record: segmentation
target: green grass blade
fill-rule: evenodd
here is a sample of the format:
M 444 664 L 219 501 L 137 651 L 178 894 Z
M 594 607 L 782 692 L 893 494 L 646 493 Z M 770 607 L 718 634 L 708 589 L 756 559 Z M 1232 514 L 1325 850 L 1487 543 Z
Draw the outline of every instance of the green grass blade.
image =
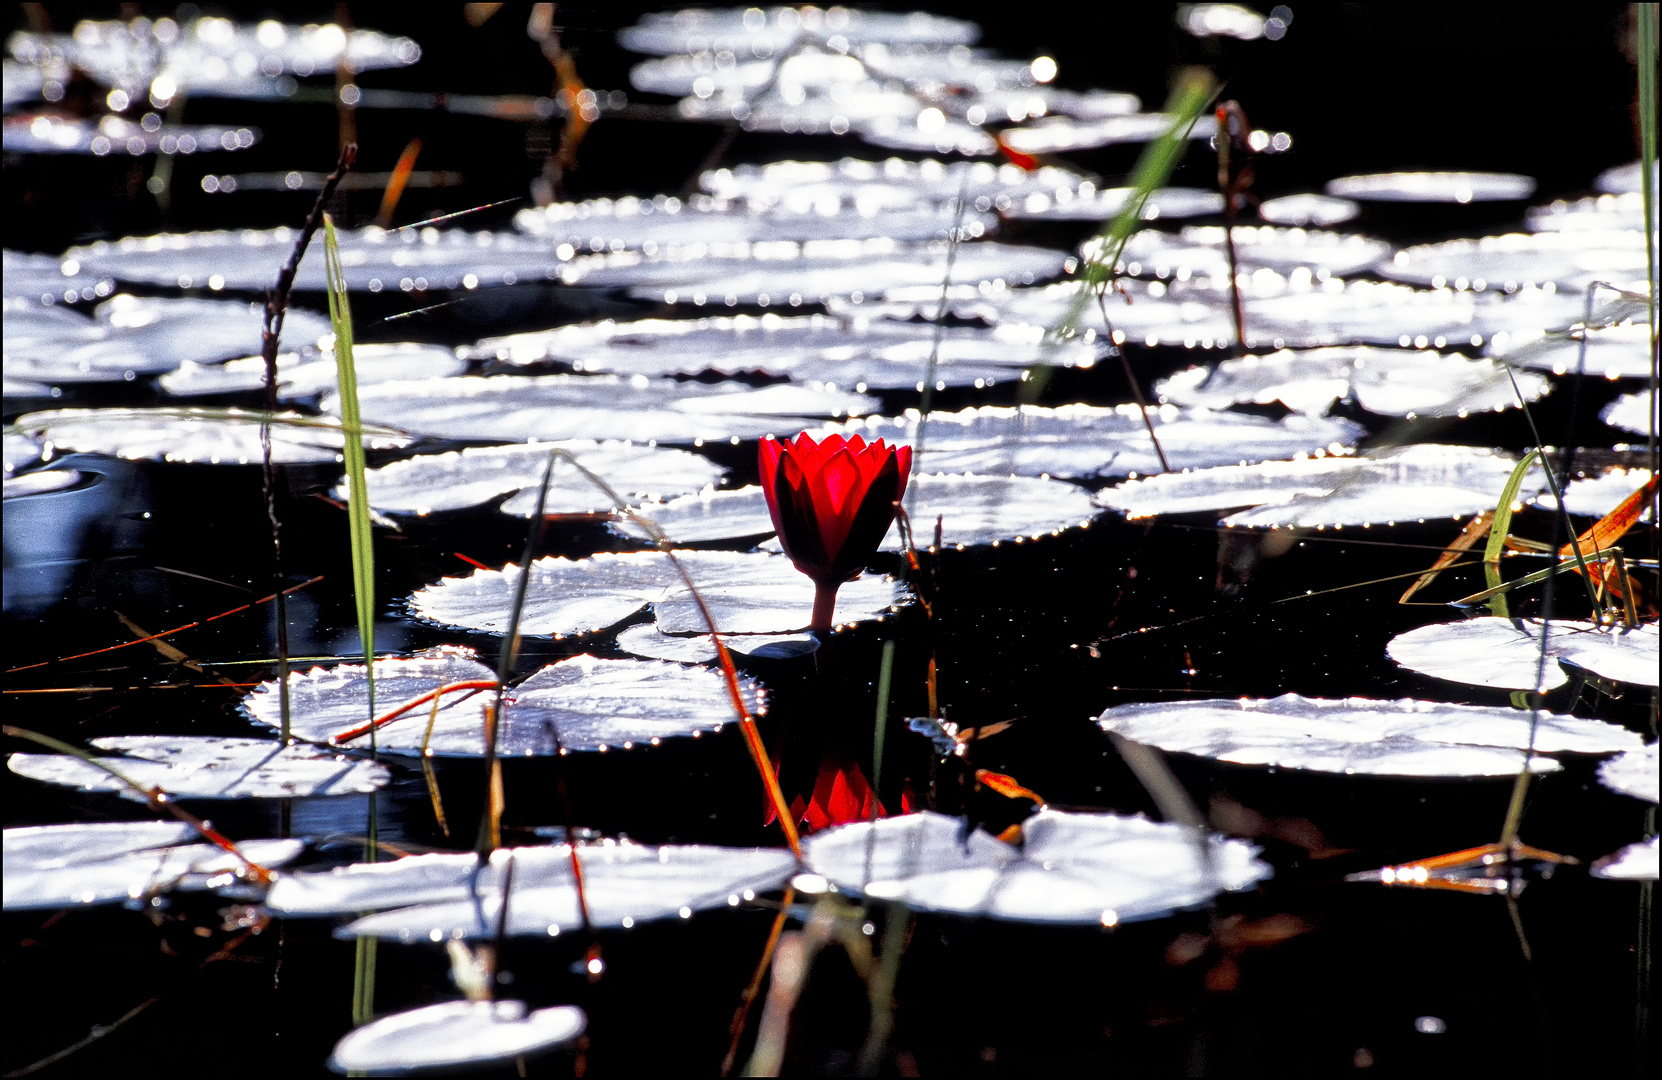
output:
M 1516 465 L 1502 491 L 1491 526 L 1483 560 L 1486 583 L 1489 590 L 1499 589 L 1504 583 L 1500 573 L 1499 562 L 1510 527 L 1513 506 L 1525 475 L 1537 456 L 1537 450 L 1530 450 Z M 1504 618 L 1510 617 L 1504 592 L 1496 592 L 1486 600 L 1493 615 Z

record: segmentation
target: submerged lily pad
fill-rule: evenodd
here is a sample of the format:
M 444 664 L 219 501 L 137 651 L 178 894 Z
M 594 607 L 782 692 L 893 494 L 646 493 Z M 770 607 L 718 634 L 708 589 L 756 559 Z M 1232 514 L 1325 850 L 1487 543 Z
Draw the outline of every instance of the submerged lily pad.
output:
M 1639 392 L 1621 396 L 1609 404 L 1600 414 L 1602 420 L 1612 427 L 1642 435 L 1657 430 L 1658 422 L 1657 408 L 1649 392 Z
M 452 936 L 491 937 L 496 931 L 503 887 L 512 864 L 507 933 L 548 937 L 582 927 L 570 847 L 563 845 L 497 849 L 484 864 L 471 854 L 411 856 L 388 862 L 347 866 L 331 871 L 282 875 L 266 901 L 273 912 L 288 916 L 329 916 L 392 909 L 357 921 L 343 930 L 342 936 L 381 936 L 407 941 L 441 941 Z M 609 840 L 576 848 L 590 924 L 599 927 L 623 927 L 731 905 L 782 885 L 797 865 L 788 849 L 684 845 L 648 846 Z
M 1303 528 L 1412 522 L 1471 514 L 1492 507 L 1516 462 L 1507 454 L 1483 448 L 1424 444 L 1346 457 L 1309 458 L 1163 474 L 1125 482 L 1097 493 L 1097 504 L 1125 512 L 1132 520 L 1164 514 L 1251 508 L 1222 518 L 1224 525 Z M 1524 492 L 1533 493 L 1544 487 L 1544 475 L 1533 469 L 1525 478 Z
M 766 315 L 687 320 L 648 320 L 578 325 L 481 341 L 465 352 L 471 356 L 515 364 L 554 362 L 570 364 L 576 371 L 648 376 L 760 373 L 863 390 L 920 387 L 932 352 L 937 356 L 933 377 L 939 388 L 1014 381 L 1021 368 L 1038 365 L 1091 367 L 1103 348 L 1088 341 L 1046 342 L 1041 326 L 1006 326 L 987 330 L 882 320 L 838 320 L 823 316 L 785 317 Z
M 1444 171 L 1440 172 L 1396 172 L 1347 176 L 1332 180 L 1325 186 L 1328 195 L 1367 201 L 1457 203 L 1528 199 L 1536 189 L 1536 182 L 1528 176 L 1505 173 Z
M 1643 686 L 1658 686 L 1658 627 L 1653 623 L 1628 631 L 1602 629 L 1585 622 L 1553 620 L 1546 635 L 1546 665 L 1541 666 L 1541 623 L 1531 620 L 1519 624 L 1504 618 L 1482 617 L 1459 622 L 1427 625 L 1394 637 L 1387 646 L 1387 654 L 1402 667 L 1441 679 L 1472 685 L 1519 690 L 1549 690 L 1568 682 L 1568 674 L 1552 660 L 1575 666 L 1603 679 Z
M 468 364 L 445 347 L 415 343 L 357 344 L 353 351 L 355 375 L 359 385 L 401 380 L 439 378 L 465 373 Z M 263 357 L 253 356 L 217 364 L 184 363 L 158 380 L 158 385 L 173 397 L 217 395 L 258 390 L 264 387 L 265 369 Z M 332 352 L 313 350 L 301 353 L 283 353 L 278 358 L 278 398 L 284 401 L 308 400 L 336 390 L 339 370 Z
M 178 736 L 126 736 L 94 739 L 92 746 L 121 755 L 99 759 L 146 788 L 158 788 L 175 798 L 229 799 L 322 796 L 369 793 L 388 784 L 391 775 L 384 766 L 308 746 L 255 739 Z M 144 798 L 103 770 L 70 755 L 16 753 L 7 762 L 12 772 L 38 781 L 90 791 L 112 791 L 141 802 Z
M 615 441 L 567 440 L 549 443 L 465 449 L 461 451 L 415 457 L 365 472 L 372 507 L 384 514 L 416 516 L 475 507 L 523 490 L 528 498 L 511 500 L 502 509 L 528 518 L 533 512 L 552 450 L 571 455 L 580 464 L 603 479 L 625 499 L 660 498 L 696 491 L 720 480 L 725 470 L 697 454 Z M 545 503 L 545 514 L 599 514 L 613 510 L 612 499 L 564 458 L 556 457 Z M 344 499 L 349 486 L 343 483 L 337 494 Z
M 551 755 L 559 751 L 601 751 L 718 731 L 735 717 L 726 682 L 719 672 L 662 662 L 600 659 L 583 654 L 543 668 L 509 692 L 498 728 L 498 753 L 506 757 Z M 380 728 L 376 738 L 381 752 L 418 755 L 430 721 L 433 726 L 427 749 L 434 756 L 467 757 L 484 755 L 483 712 L 496 693 L 492 688 L 445 693 L 435 717 L 431 704 L 420 705 Z M 368 684 L 361 664 L 290 674 L 291 731 L 317 743 L 366 723 L 368 716 Z M 375 661 L 375 709 L 379 714 L 450 683 L 495 681 L 493 673 L 461 650 L 439 657 Z M 254 720 L 276 728 L 280 722 L 276 683 L 266 682 L 243 700 L 244 707 Z M 762 692 L 747 679 L 740 686 L 759 712 Z
M 4 907 L 8 910 L 50 909 L 135 900 L 153 894 L 176 890 L 200 890 L 228 883 L 245 868 L 242 860 L 216 846 L 203 843 L 173 846 L 197 834 L 189 826 L 170 822 L 125 822 L 121 823 L 71 824 L 6 829 L 4 843 Z M 295 859 L 305 847 L 301 840 L 251 840 L 235 845 L 245 858 L 270 869 Z
M 1110 814 L 1066 813 L 1042 810 L 1022 824 L 1023 841 L 1018 849 L 977 830 L 964 837 L 961 819 L 926 812 L 843 826 L 808 837 L 803 844 L 807 867 L 840 889 L 904 903 L 927 911 L 1037 923 L 1107 925 L 1157 917 L 1207 902 L 1218 893 L 1249 888 L 1272 875 L 1270 868 L 1256 857 L 1257 849 L 1241 841 L 1206 837 L 1210 857 L 1203 863 L 1195 832 L 1184 826 Z
M 1524 373 L 1510 377 L 1504 365 L 1488 359 L 1473 360 L 1459 354 L 1356 347 L 1281 351 L 1268 355 L 1226 360 L 1213 367 L 1194 367 L 1155 384 L 1159 400 L 1180 405 L 1221 409 L 1237 403 L 1267 404 L 1278 401 L 1297 412 L 1322 416 L 1340 399 L 1353 398 L 1359 407 L 1373 414 L 1411 418 L 1453 416 L 1518 407 L 1520 392 L 1525 403 L 1537 400 L 1552 388 L 1546 377 Z
M 1649 840 L 1628 845 L 1619 851 L 1596 861 L 1591 868 L 1591 873 L 1597 877 L 1614 880 L 1656 881 L 1659 876 L 1659 837 L 1653 837 Z
M 201 464 L 254 464 L 262 461 L 261 414 L 237 409 L 68 409 L 25 414 L 15 421 L 18 428 L 59 452 L 103 453 L 126 459 Z M 284 464 L 340 462 L 344 439 L 337 420 L 282 413 L 269 425 L 273 462 Z M 395 449 L 414 441 L 393 430 L 368 428 L 363 437 L 367 449 Z
M 382 1017 L 348 1033 L 337 1044 L 329 1060 L 330 1069 L 350 1075 L 385 1075 L 432 1069 L 477 1066 L 519 1058 L 560 1047 L 581 1036 L 588 1020 L 583 1010 L 575 1006 L 556 1006 L 529 1012 L 523 1002 L 512 1000 L 459 1000 L 422 1007 Z
M 551 438 L 686 443 L 760 437 L 800 425 L 800 418 L 850 415 L 877 407 L 875 399 L 822 386 L 781 384 L 755 389 L 731 383 L 717 385 L 603 375 L 551 375 L 440 379 L 376 384 L 360 388 L 360 407 L 366 422 L 383 423 L 438 438 L 523 442 Z M 333 394 L 322 401 L 326 412 L 338 410 Z
M 1599 768 L 1599 781 L 1609 789 L 1657 804 L 1662 798 L 1659 794 L 1658 743 L 1652 742 L 1638 749 L 1631 750 L 1605 762 Z
M 934 412 L 929 418 L 920 466 L 933 471 L 996 475 L 1091 477 L 1156 472 L 1161 466 L 1137 405 L 1102 407 L 1075 404 L 1056 407 L 982 407 L 952 413 Z M 1299 453 L 1338 451 L 1362 436 L 1363 429 L 1352 421 L 1291 415 L 1278 421 L 1256 416 L 1164 405 L 1150 411 L 1166 460 L 1176 469 L 1287 457 Z M 917 445 L 919 413 L 910 410 L 902 417 L 869 417 L 822 429 L 818 434 L 860 434 L 868 440 L 880 438 Z
M 1103 730 L 1165 750 L 1236 763 L 1349 774 L 1426 777 L 1510 775 L 1520 770 L 1523 750 L 1530 745 L 1531 714 L 1507 707 L 1467 706 L 1415 700 L 1323 699 L 1287 694 L 1277 698 L 1127 704 L 1108 709 L 1098 718 Z M 1618 725 L 1564 715 L 1540 713 L 1533 744 L 1536 753 L 1605 753 L 1627 749 L 1639 743 L 1639 736 Z M 1546 772 L 1561 768 L 1555 760 L 1532 756 L 1531 771 Z
M 656 551 L 620 554 L 603 553 L 585 559 L 545 558 L 536 561 L 519 629 L 521 634 L 558 636 L 594 632 L 619 623 L 652 603 L 659 628 L 668 634 L 708 632 L 702 615 L 668 556 Z M 786 557 L 758 552 L 688 551 L 676 553 L 705 601 L 720 633 L 787 633 L 801 629 L 812 606 L 813 585 Z M 418 591 L 410 600 L 416 616 L 451 627 L 504 634 L 520 569 L 511 564 L 502 570 L 481 570 L 462 578 L 448 578 Z M 903 598 L 902 585 L 870 575 L 845 585 L 838 595 L 837 622 L 842 623 L 882 617 Z

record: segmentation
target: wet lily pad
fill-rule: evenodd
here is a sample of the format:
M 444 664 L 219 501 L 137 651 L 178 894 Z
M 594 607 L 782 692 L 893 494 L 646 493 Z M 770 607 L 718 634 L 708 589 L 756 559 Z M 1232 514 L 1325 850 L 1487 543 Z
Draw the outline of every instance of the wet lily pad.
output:
M 1640 322 L 1605 328 L 1595 328 L 1587 335 L 1583 350 L 1582 332 L 1524 335 L 1511 335 L 1504 341 L 1491 342 L 1491 350 L 1515 365 L 1561 375 L 1583 370 L 1587 375 L 1606 378 L 1649 378 L 1654 360 L 1651 354 L 1648 328 Z M 1649 432 L 1640 408 L 1638 432 Z
M 1252 507 L 1222 518 L 1224 524 L 1237 526 L 1311 528 L 1415 522 L 1470 514 L 1492 507 L 1516 462 L 1507 454 L 1483 448 L 1425 444 L 1347 457 L 1309 458 L 1172 473 L 1128 481 L 1097 493 L 1097 504 L 1124 512 L 1133 519 L 1169 514 Z M 1533 470 L 1525 479 L 1524 491 L 1532 493 L 1544 487 L 1543 475 Z
M 10 499 L 65 490 L 81 483 L 85 478 L 85 474 L 73 469 L 43 469 L 12 476 L 8 475 L 4 480 L 4 499 Z
M 717 652 L 709 635 L 667 635 L 652 624 L 642 624 L 622 630 L 616 637 L 616 646 L 621 650 L 641 657 L 685 663 L 707 663 L 716 660 Z M 811 653 L 818 650 L 819 642 L 813 635 L 805 634 L 744 634 L 723 636 L 723 643 L 731 653 L 767 659 L 782 659 Z
M 615 625 L 652 603 L 659 628 L 668 633 L 706 633 L 708 628 L 669 557 L 659 551 L 623 554 L 602 553 L 585 559 L 544 558 L 533 564 L 531 586 L 519 626 L 522 634 L 559 636 L 592 632 Z M 782 555 L 689 550 L 677 554 L 709 607 L 718 629 L 724 633 L 786 633 L 801 629 L 812 606 L 813 584 Z M 504 633 L 520 570 L 511 564 L 500 571 L 478 571 L 464 578 L 449 578 L 419 591 L 411 599 L 412 611 L 419 617 L 448 626 L 492 633 Z M 869 576 L 846 585 L 838 595 L 838 622 L 880 618 L 903 597 L 896 582 Z
M 781 206 L 765 211 L 731 207 L 707 198 L 685 204 L 677 200 L 621 198 L 577 203 L 556 203 L 546 207 L 522 210 L 514 218 L 519 231 L 566 247 L 570 254 L 619 251 L 672 252 L 692 245 L 882 239 L 914 242 L 948 238 L 956 227 L 971 239 L 990 234 L 997 226 L 997 216 L 972 210 L 960 215 L 952 205 L 917 205 L 862 213 L 854 205 L 845 213 L 822 213 L 817 206 L 798 211 Z
M 1247 273 L 1264 267 L 1285 275 L 1302 267 L 1321 277 L 1345 276 L 1372 265 L 1392 252 L 1390 243 L 1359 235 L 1305 229 L 1245 225 L 1232 230 L 1240 270 Z M 1124 249 L 1121 260 L 1132 276 L 1149 275 L 1160 278 L 1202 275 L 1228 282 L 1229 268 L 1224 226 L 1189 226 L 1175 236 L 1149 229 L 1134 234 Z M 1101 241 L 1092 240 L 1081 251 L 1088 258 L 1094 257 Z
M 1638 191 L 1619 194 L 1608 194 L 1572 200 L 1558 199 L 1544 206 L 1532 207 L 1525 215 L 1530 231 L 1541 231 L 1640 230 L 1644 228 L 1643 199 Z
M 1657 409 L 1648 392 L 1639 392 L 1621 396 L 1607 406 L 1600 414 L 1602 420 L 1613 427 L 1638 434 L 1647 434 L 1657 428 Z
M 379 512 L 403 517 L 472 508 L 526 489 L 528 498 L 509 501 L 502 509 L 527 517 L 534 513 L 543 475 L 553 449 L 571 455 L 585 468 L 598 475 L 625 499 L 660 498 L 693 492 L 719 481 L 725 470 L 697 454 L 624 442 L 564 441 L 502 447 L 473 448 L 443 454 L 418 456 L 365 472 L 372 506 Z M 545 502 L 547 514 L 594 514 L 612 511 L 611 499 L 564 458 L 556 459 Z M 343 484 L 337 493 L 344 499 L 349 485 Z
M 9 154 L 82 154 L 100 157 L 115 155 L 137 157 L 161 153 L 166 155 L 246 149 L 261 140 L 258 128 L 172 124 L 150 130 L 123 116 L 108 114 L 101 117 L 75 117 L 45 111 L 4 117 L 3 146 Z
M 1158 917 L 1201 904 L 1221 892 L 1246 889 L 1271 876 L 1270 868 L 1255 857 L 1257 849 L 1241 841 L 1209 837 L 1210 867 L 1203 865 L 1194 833 L 1183 826 L 1109 814 L 1065 813 L 1043 810 L 1022 824 L 1023 842 L 1018 849 L 977 830 L 963 838 L 961 820 L 929 812 L 842 826 L 804 840 L 807 867 L 840 889 L 891 899 L 928 911 L 1034 923 L 1106 925 Z
M 1530 713 L 1506 707 L 1465 706 L 1418 700 L 1322 699 L 1289 694 L 1276 698 L 1126 704 L 1106 710 L 1098 720 L 1104 730 L 1165 750 L 1235 763 L 1346 774 L 1424 777 L 1513 775 L 1521 768 L 1523 750 L 1530 745 Z M 1637 746 L 1640 737 L 1617 724 L 1543 712 L 1535 732 L 1535 753 L 1607 753 Z M 1537 756 L 1531 759 L 1531 771 L 1546 772 L 1561 768 L 1553 759 Z
M 176 798 L 226 799 L 325 796 L 368 793 L 388 784 L 391 775 L 384 766 L 311 747 L 254 739 L 177 736 L 128 736 L 93 739 L 93 747 L 120 755 L 101 759 L 136 783 L 161 790 Z M 106 772 L 70 755 L 17 753 L 8 760 L 10 771 L 34 780 L 89 791 L 111 791 L 142 802 L 142 798 Z
M 1628 845 L 1616 853 L 1596 861 L 1591 868 L 1592 874 L 1597 877 L 1614 880 L 1656 881 L 1659 875 L 1659 837 L 1653 837 L 1649 840 Z
M 361 387 L 360 406 L 365 420 L 439 438 L 523 442 L 555 436 L 566 439 L 628 440 L 639 443 L 693 443 L 757 437 L 801 426 L 801 418 L 849 415 L 877 407 L 875 399 L 822 386 L 781 384 L 755 389 L 731 383 L 717 385 L 603 375 L 547 375 L 400 381 Z M 338 406 L 332 394 L 321 403 L 325 411 L 334 412 Z
M 355 375 L 360 386 L 389 381 L 447 377 L 464 373 L 469 365 L 445 347 L 413 343 L 357 344 L 353 351 Z M 265 368 L 263 357 L 252 356 L 217 364 L 184 363 L 158 380 L 158 385 L 172 397 L 186 397 L 246 392 L 264 388 Z M 308 400 L 336 390 L 338 370 L 332 351 L 283 354 L 278 357 L 278 398 L 284 401 Z
M 805 36 L 810 40 L 824 35 L 841 34 L 849 44 L 879 42 L 890 45 L 946 46 L 975 44 L 981 32 L 974 22 L 918 12 L 904 13 L 861 9 L 777 8 L 752 15 L 754 9 L 734 8 L 691 8 L 650 13 L 618 33 L 619 44 L 630 51 L 655 55 L 724 50 L 758 56 L 781 53 Z
M 1628 751 L 1601 764 L 1599 771 L 1600 782 L 1609 789 L 1654 803 L 1659 801 L 1658 744 L 1653 742 L 1638 749 Z
M 1034 192 L 1011 204 L 1003 213 L 1008 218 L 1023 220 L 1060 220 L 1105 221 L 1121 213 L 1137 189 L 1124 187 L 1101 189 L 1089 184 L 1082 184 L 1076 189 L 1061 188 L 1051 192 Z M 1224 197 L 1215 191 L 1191 188 L 1161 188 L 1151 192 L 1143 205 L 1141 219 L 1147 221 L 1204 216 L 1223 212 Z
M 127 822 L 117 823 L 48 825 L 5 830 L 4 907 L 8 910 L 50 909 L 129 901 L 162 892 L 213 888 L 231 882 L 244 868 L 241 860 L 216 846 L 203 843 L 174 846 L 196 834 L 187 826 L 170 822 Z M 247 859 L 270 869 L 295 859 L 305 847 L 301 840 L 251 840 L 235 845 Z
M 563 267 L 561 280 L 593 286 L 627 287 L 633 296 L 670 303 L 713 304 L 797 305 L 904 285 L 937 284 L 946 276 L 947 244 L 904 245 L 884 240 L 735 245 L 649 257 L 629 252 L 578 257 Z M 953 283 L 1001 282 L 1028 284 L 1060 275 L 1072 261 L 1064 251 L 987 242 L 960 245 L 952 261 Z
M 1357 203 L 1349 199 L 1310 193 L 1302 193 L 1265 200 L 1259 207 L 1259 213 L 1264 220 L 1278 225 L 1304 227 L 1327 227 L 1351 220 L 1358 216 L 1361 208 Z
M 557 1006 L 529 1011 L 523 1002 L 512 1000 L 472 1001 L 463 1000 L 430 1005 L 382 1017 L 350 1032 L 338 1042 L 329 1060 L 330 1069 L 350 1075 L 393 1075 L 422 1070 L 476 1066 L 525 1057 L 562 1046 L 578 1038 L 586 1027 L 587 1015 L 577 1006 Z
M 425 855 L 372 864 L 357 864 L 330 871 L 282 875 L 267 898 L 270 910 L 288 916 L 330 916 L 391 909 L 345 927 L 341 936 L 372 935 L 411 941 L 439 941 L 452 936 L 487 937 L 494 935 L 505 880 L 512 862 L 507 933 L 546 937 L 581 928 L 569 846 L 552 846 L 497 849 L 483 865 L 474 855 Z M 692 845 L 649 846 L 609 840 L 576 848 L 591 925 L 620 928 L 727 906 L 782 885 L 797 864 L 788 850 L 772 848 L 732 848 Z
M 1548 690 L 1564 684 L 1569 676 L 1554 660 L 1568 664 L 1605 679 L 1642 686 L 1658 686 L 1658 629 L 1654 623 L 1630 631 L 1602 630 L 1587 622 L 1554 620 L 1547 635 L 1546 650 L 1548 661 L 1542 669 L 1538 660 L 1542 649 L 1540 624 L 1532 620 L 1518 624 L 1505 618 L 1483 617 L 1459 622 L 1427 625 L 1394 637 L 1387 646 L 1387 654 L 1399 665 L 1436 678 L 1473 685 L 1519 690 Z
M 883 320 L 840 320 L 819 316 L 785 317 L 766 315 L 577 325 L 481 341 L 465 351 L 468 356 L 512 364 L 565 363 L 578 371 L 650 376 L 759 373 L 857 390 L 915 388 L 923 379 L 931 352 L 936 352 L 935 382 L 942 386 L 979 386 L 1014 381 L 1022 368 L 1039 364 L 1090 368 L 1103 348 L 1088 341 L 1046 342 L 1040 326 L 1005 326 L 988 330 Z
M 9 324 L 15 315 L 77 301 L 91 301 L 108 296 L 114 291 L 114 282 L 108 278 L 81 272 L 79 264 L 55 256 L 6 250 L 2 254 L 4 296 L 7 302 L 5 332 L 9 347 L 13 327 Z M 65 309 L 60 314 L 74 314 Z
M 778 161 L 757 165 L 741 165 L 704 172 L 699 179 L 703 189 L 721 200 L 740 203 L 759 211 L 782 207 L 795 212 L 840 213 L 852 209 L 862 214 L 926 203 L 955 207 L 961 192 L 970 211 L 1006 211 L 1032 194 L 1050 195 L 1059 190 L 1075 190 L 1084 178 L 1069 170 L 1047 165 L 1029 173 L 1012 164 L 997 165 L 987 162 L 888 159 L 878 162 L 847 158 L 834 162 Z
M 243 410 L 151 409 L 69 409 L 25 414 L 16 420 L 17 427 L 58 452 L 102 453 L 127 459 L 202 464 L 258 464 L 262 459 L 260 414 Z M 336 420 L 283 413 L 270 426 L 273 462 L 286 464 L 340 462 L 344 440 Z M 391 430 L 370 428 L 363 436 L 366 448 L 393 449 L 408 445 L 412 439 Z
M 1129 114 L 1086 121 L 1064 116 L 1045 117 L 1027 126 L 1004 129 L 1000 136 L 1011 149 L 1024 154 L 1042 154 L 1065 153 L 1119 144 L 1152 142 L 1164 135 L 1172 126 L 1174 118 L 1164 113 Z M 1210 116 L 1202 116 L 1188 133 L 1191 139 L 1209 139 L 1214 132 L 1215 123 Z
M 1552 284 L 1561 289 L 1584 289 L 1595 279 L 1616 283 L 1644 279 L 1645 255 L 1642 231 L 1515 234 L 1456 240 L 1404 249 L 1378 264 L 1379 273 L 1394 280 L 1435 288 L 1512 291 L 1522 286 Z
M 930 415 L 922 465 L 931 471 L 999 475 L 1087 477 L 1158 472 L 1160 463 L 1136 405 L 1109 407 L 1069 405 L 1056 407 L 985 407 Z M 1363 430 L 1351 421 L 1293 415 L 1276 422 L 1262 417 L 1165 405 L 1151 411 L 1166 458 L 1175 469 L 1278 458 L 1298 453 L 1336 451 L 1359 438 Z M 918 415 L 910 411 L 903 417 L 869 417 L 821 430 L 916 444 Z
M 1346 176 L 1330 181 L 1326 186 L 1327 193 L 1332 196 L 1367 201 L 1459 203 L 1520 200 L 1529 198 L 1537 188 L 1531 177 L 1505 173 L 1444 171 L 1440 172 L 1397 172 Z
M 1564 489 L 1564 504 L 1569 513 L 1597 518 L 1602 517 L 1616 508 L 1622 501 L 1650 480 L 1649 469 L 1633 468 L 1617 465 L 1595 474 L 1571 479 Z M 1551 492 L 1543 492 L 1529 502 L 1534 505 L 1550 508 L 1555 505 Z M 1651 519 L 1653 508 L 1648 508 L 1641 517 L 1641 521 Z
M 1453 416 L 1518 407 L 1520 392 L 1527 403 L 1537 400 L 1552 388 L 1546 377 L 1523 373 L 1511 378 L 1503 365 L 1489 359 L 1470 359 L 1462 355 L 1365 347 L 1283 350 L 1272 354 L 1224 361 L 1213 367 L 1193 367 L 1155 384 L 1159 400 L 1179 405 L 1221 409 L 1237 403 L 1267 404 L 1278 401 L 1297 412 L 1322 416 L 1339 400 L 1349 398 L 1369 413 L 1407 418 Z
M 498 752 L 506 757 L 551 755 L 557 751 L 598 751 L 654 744 L 662 739 L 716 732 L 735 717 L 725 681 L 719 672 L 654 661 L 604 660 L 581 654 L 542 669 L 510 691 L 498 732 Z M 470 757 L 484 754 L 483 714 L 495 690 L 463 690 L 442 695 L 436 719 L 430 705 L 419 706 L 377 730 L 377 744 L 382 753 L 419 754 L 430 720 L 433 726 L 428 748 L 433 756 Z M 317 743 L 367 722 L 367 684 L 361 664 L 291 674 L 291 731 Z M 464 650 L 440 657 L 376 660 L 376 711 L 380 713 L 451 683 L 494 681 L 494 675 Z M 266 682 L 243 700 L 251 718 L 275 728 L 279 723 L 276 683 Z M 746 679 L 742 688 L 760 712 L 761 691 Z

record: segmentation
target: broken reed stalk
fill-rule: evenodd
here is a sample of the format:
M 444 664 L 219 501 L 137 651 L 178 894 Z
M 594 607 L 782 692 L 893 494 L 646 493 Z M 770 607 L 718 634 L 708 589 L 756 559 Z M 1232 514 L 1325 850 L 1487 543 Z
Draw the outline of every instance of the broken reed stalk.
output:
M 91 753 L 55 738 L 26 729 L 5 725 L 2 732 L 7 736 L 31 741 L 60 753 L 70 755 L 106 773 L 143 798 L 154 811 L 166 812 L 192 828 L 207 841 L 238 859 L 249 874 L 262 884 L 269 884 L 273 878 L 270 871 L 245 857 L 232 842 L 208 823 L 178 806 L 166 792 L 158 787 L 146 788 Z
M 290 737 L 289 664 L 285 591 L 281 590 L 282 559 L 280 522 L 276 507 L 276 491 L 269 418 L 277 413 L 277 367 L 280 336 L 298 267 L 322 219 L 324 209 L 340 181 L 354 165 L 357 151 L 356 143 L 348 143 L 343 148 L 335 170 L 329 174 L 304 224 L 287 263 L 280 271 L 274 289 L 268 293 L 263 322 L 261 355 L 264 362 L 265 420 L 261 423 L 262 485 L 266 511 L 272 535 L 274 578 L 279 590 L 276 595 L 280 735 L 285 744 Z

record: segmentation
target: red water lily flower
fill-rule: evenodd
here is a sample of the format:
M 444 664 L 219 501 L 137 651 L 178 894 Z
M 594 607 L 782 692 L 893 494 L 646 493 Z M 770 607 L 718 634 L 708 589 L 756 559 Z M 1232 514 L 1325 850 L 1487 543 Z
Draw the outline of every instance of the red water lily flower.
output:
M 760 444 L 760 479 L 781 545 L 796 567 L 816 583 L 816 594 L 810 630 L 830 630 L 837 589 L 857 575 L 876 551 L 893 520 L 909 476 L 912 452 L 910 446 L 888 446 L 880 439 L 868 444 L 858 434 L 846 440 L 834 434 L 817 443 L 805 432 L 792 443 L 763 437 Z

